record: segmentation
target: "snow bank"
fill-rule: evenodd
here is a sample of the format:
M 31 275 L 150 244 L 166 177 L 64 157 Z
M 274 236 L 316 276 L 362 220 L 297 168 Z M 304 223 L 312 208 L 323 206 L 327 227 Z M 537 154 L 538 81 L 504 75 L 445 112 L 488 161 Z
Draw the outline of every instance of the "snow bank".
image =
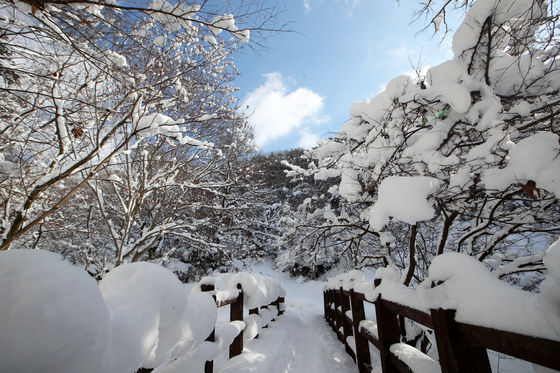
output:
M 151 368 L 168 366 L 171 361 L 197 350 L 214 328 L 217 318 L 217 307 L 211 295 L 202 293 L 188 296 L 183 284 L 168 270 L 155 264 L 145 263 L 126 264 L 116 268 L 107 274 L 99 286 L 86 272 L 67 263 L 57 254 L 39 250 L 13 250 L 0 253 L 0 341 L 1 371 L 18 372 L 112 372 L 119 373 L 134 372 L 141 366 Z M 184 364 L 195 364 L 182 358 Z
M 114 356 L 115 370 L 127 371 L 131 368 L 139 368 L 157 360 L 156 351 L 160 335 L 160 329 L 173 325 L 184 312 L 187 302 L 187 294 L 182 284 L 169 270 L 151 263 L 133 263 L 120 266 L 109 272 L 99 284 L 99 288 L 111 312 L 111 322 L 114 333 L 114 344 L 120 348 Z
M 1 370 L 7 372 L 22 372 L 91 373 L 110 371 L 111 334 L 110 314 L 95 280 L 84 271 L 63 261 L 60 255 L 42 250 L 12 250 L 0 252 L 0 354 Z
M 197 372 L 204 372 L 204 369 L 206 361 L 210 361 L 215 359 L 219 355 L 220 349 L 216 343 L 210 342 L 203 342 L 199 347 L 185 355 L 172 362 L 168 365 L 160 369 L 156 369 L 151 373 L 174 373 Z

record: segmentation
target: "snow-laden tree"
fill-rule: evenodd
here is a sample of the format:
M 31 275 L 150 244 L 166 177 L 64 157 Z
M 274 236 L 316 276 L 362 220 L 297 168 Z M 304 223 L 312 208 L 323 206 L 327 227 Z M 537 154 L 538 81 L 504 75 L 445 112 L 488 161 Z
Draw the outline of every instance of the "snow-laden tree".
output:
M 348 222 L 370 232 L 377 243 L 364 248 L 372 256 L 382 255 L 402 268 L 404 282 L 420 281 L 426 274 L 425 269 L 433 257 L 447 250 L 466 252 L 491 266 L 498 277 L 544 269 L 542 261 L 547 242 L 558 235 L 560 163 L 558 137 L 559 123 L 556 117 L 560 108 L 560 74 L 558 62 L 558 38 L 555 29 L 559 13 L 554 3 L 538 0 L 478 0 L 470 6 L 463 22 L 453 36 L 452 47 L 455 58 L 430 69 L 415 80 L 408 76 L 400 76 L 389 82 L 385 91 L 373 98 L 353 104 L 350 109 L 351 118 L 333 138 L 309 152 L 308 156 L 315 160 L 314 166 L 300 172 L 319 178 L 341 176 L 338 192 L 357 209 Z M 529 288 L 540 277 L 533 274 L 528 276 L 514 275 L 509 278 Z M 439 27 L 437 16 L 444 11 L 438 11 L 433 21 Z
M 163 234 L 175 231 L 194 242 L 201 239 L 186 233 L 195 223 L 176 218 L 183 206 L 206 193 L 217 194 L 233 180 L 228 173 L 228 162 L 248 150 L 251 133 L 246 122 L 235 109 L 233 56 L 239 42 L 249 42 L 250 32 L 257 46 L 267 25 L 272 26 L 276 12 L 253 1 L 235 7 L 203 1 L 200 5 L 157 0 L 146 4 L 142 2 L 127 3 L 75 1 L 37 2 L 2 1 L 0 21 L 0 95 L 3 103 L 0 108 L 0 188 L 2 195 L 2 249 L 21 246 L 36 247 L 47 234 L 60 240 L 61 251 L 80 246 L 87 248 L 96 242 L 80 240 L 85 236 L 97 241 L 112 242 L 111 256 L 119 263 L 125 256 L 136 259 L 160 241 Z M 69 242 L 66 237 L 82 235 L 76 242 Z M 82 254 L 90 259 L 91 250 Z M 106 259 L 108 252 L 98 249 Z

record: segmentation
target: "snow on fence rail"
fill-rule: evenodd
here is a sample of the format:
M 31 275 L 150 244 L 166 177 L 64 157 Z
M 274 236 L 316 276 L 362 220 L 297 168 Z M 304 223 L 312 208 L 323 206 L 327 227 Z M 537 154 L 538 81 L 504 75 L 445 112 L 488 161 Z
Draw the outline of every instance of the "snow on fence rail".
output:
M 225 288 L 219 289 L 217 278 L 210 276 L 205 277 L 191 290 L 191 294 L 198 294 L 202 293 L 211 295 L 217 308 L 230 307 L 229 323 L 216 331 L 217 319 L 205 342 L 219 346 L 219 352 L 229 348 L 229 359 L 241 354 L 243 350 L 243 342 L 257 338 L 261 329 L 266 327 L 285 311 L 285 290 L 282 284 L 275 279 L 270 277 L 240 272 L 230 277 Z M 204 364 L 204 373 L 214 373 L 214 360 L 220 353 L 215 351 Z M 136 373 L 151 373 L 154 369 L 140 368 Z M 244 309 L 248 309 L 248 315 L 244 316 Z M 229 278 L 229 274 L 221 277 Z
M 369 342 L 380 351 L 382 369 L 384 373 L 409 372 L 463 372 L 482 373 L 491 372 L 487 349 L 495 351 L 555 370 L 560 370 L 558 355 L 560 348 L 560 325 L 558 321 L 560 303 L 553 304 L 550 300 L 551 295 L 557 301 L 560 282 L 549 274 L 541 287 L 541 294 L 533 294 L 513 288 L 491 276 L 481 263 L 465 255 L 453 253 L 436 258 L 430 268 L 430 277 L 415 290 L 407 288 L 401 284 L 395 271 L 390 268 L 379 269 L 373 284 L 366 283 L 361 271 L 353 271 L 329 280 L 324 291 L 324 310 L 326 319 L 358 366 L 360 373 L 371 372 L 371 364 Z M 409 344 L 401 343 L 406 331 L 405 318 L 428 328 L 435 336 L 439 359 L 439 363 Z M 366 318 L 364 301 L 375 305 L 376 323 Z M 495 291 L 504 293 L 491 295 Z

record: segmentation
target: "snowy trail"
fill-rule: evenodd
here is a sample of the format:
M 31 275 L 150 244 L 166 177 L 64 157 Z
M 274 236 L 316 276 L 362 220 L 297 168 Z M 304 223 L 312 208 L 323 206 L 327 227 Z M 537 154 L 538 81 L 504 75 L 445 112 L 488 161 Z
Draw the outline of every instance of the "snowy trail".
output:
M 300 373 L 358 372 L 357 367 L 344 349 L 344 345 L 337 340 L 335 334 L 325 321 L 322 315 L 310 311 L 315 308 L 315 303 L 306 305 L 306 304 L 296 300 L 295 304 L 289 301 L 285 314 L 281 316 L 267 328 L 263 329 L 258 339 L 246 343 L 243 354 L 229 361 L 220 371 L 221 373 L 246 372 L 285 373 L 289 372 Z
M 295 281 L 285 274 L 274 272 L 269 268 L 264 267 L 258 269 L 281 281 L 287 290 L 286 303 L 286 311 L 260 333 L 259 338 L 245 343 L 243 354 L 227 362 L 223 361 L 217 361 L 216 366 L 221 373 L 243 373 L 248 372 L 289 373 L 357 373 L 358 369 L 351 358 L 345 351 L 344 345 L 338 341 L 335 334 L 325 320 L 323 308 L 322 290 L 324 283 L 316 281 L 302 282 Z

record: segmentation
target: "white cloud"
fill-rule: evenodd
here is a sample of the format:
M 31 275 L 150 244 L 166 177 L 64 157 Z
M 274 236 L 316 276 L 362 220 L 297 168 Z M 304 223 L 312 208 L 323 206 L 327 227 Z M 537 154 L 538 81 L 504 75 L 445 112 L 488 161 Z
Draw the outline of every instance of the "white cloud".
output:
M 317 143 L 320 139 L 320 137 L 316 134 L 311 131 L 308 127 L 302 128 L 303 129 L 299 131 L 300 138 L 298 142 L 298 147 L 306 149 L 310 149 L 317 145 Z
M 307 88 L 301 88 L 291 91 L 286 87 L 285 80 L 279 72 L 264 74 L 266 81 L 263 85 L 251 92 L 246 102 L 247 107 L 246 112 L 249 116 L 248 120 L 255 130 L 255 141 L 258 146 L 262 147 L 274 140 L 294 134 L 297 130 L 305 125 L 321 124 L 328 120 L 327 116 L 321 115 L 324 98 Z
M 309 13 L 311 11 L 311 7 L 310 2 L 309 0 L 303 0 L 303 5 L 305 10 L 305 14 Z

